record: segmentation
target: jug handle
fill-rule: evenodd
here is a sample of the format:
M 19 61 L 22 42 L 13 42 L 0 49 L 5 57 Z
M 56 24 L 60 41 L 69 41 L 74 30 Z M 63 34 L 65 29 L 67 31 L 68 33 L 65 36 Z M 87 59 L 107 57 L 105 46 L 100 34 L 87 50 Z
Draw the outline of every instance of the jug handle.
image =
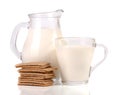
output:
M 28 28 L 29 27 L 29 23 L 27 22 L 23 22 L 25 23 L 21 23 L 17 25 L 16 26 L 13 31 L 10 42 L 10 45 L 11 49 L 16 56 L 20 59 L 22 59 L 22 56 L 20 51 L 18 50 L 16 42 L 17 42 L 17 38 L 21 28 Z
M 92 73 L 102 62 L 106 59 L 108 52 L 108 51 L 107 47 L 102 44 L 96 44 L 96 47 L 102 47 L 104 50 L 104 55 L 103 59 L 92 67 L 91 66 L 90 72 Z

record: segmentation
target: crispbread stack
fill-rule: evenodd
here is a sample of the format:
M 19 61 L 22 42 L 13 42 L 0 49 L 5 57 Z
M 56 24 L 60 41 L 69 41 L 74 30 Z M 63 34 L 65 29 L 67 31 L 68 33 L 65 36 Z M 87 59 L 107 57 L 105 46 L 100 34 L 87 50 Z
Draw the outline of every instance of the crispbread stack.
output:
M 54 70 L 58 69 L 54 67 L 52 67 L 49 63 L 39 62 L 32 62 L 28 63 L 21 63 L 16 65 L 16 68 L 19 68 L 18 73 L 19 71 L 20 75 L 18 79 L 18 85 L 34 86 L 49 86 L 53 85 L 53 80 L 51 80 L 55 77 Z

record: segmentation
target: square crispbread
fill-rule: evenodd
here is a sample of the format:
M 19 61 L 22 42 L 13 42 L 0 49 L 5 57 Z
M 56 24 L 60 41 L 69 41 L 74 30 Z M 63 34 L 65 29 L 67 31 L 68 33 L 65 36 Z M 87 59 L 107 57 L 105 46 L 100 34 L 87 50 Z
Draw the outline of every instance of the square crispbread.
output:
M 18 85 L 22 85 L 33 86 L 49 86 L 53 85 L 53 81 L 51 80 L 33 80 L 29 79 L 31 80 L 20 79 L 18 82 Z
M 44 74 L 40 73 L 22 73 L 21 72 L 20 77 L 24 78 L 22 77 L 27 78 L 32 78 L 33 77 L 35 78 L 38 77 L 36 78 L 40 77 L 42 79 L 48 79 L 56 77 L 55 76 L 55 74 L 53 73 L 48 73 Z
M 33 69 L 27 68 L 23 69 L 23 68 L 18 70 L 19 73 L 43 73 L 52 72 L 57 69 L 55 68 L 49 67 L 51 68 L 38 69 Z
M 43 66 L 39 66 L 35 65 L 37 66 L 24 66 L 20 68 L 27 69 L 29 68 L 30 69 L 40 69 L 51 68 L 51 66 L 46 66 L 48 67 Z
M 25 79 L 23 80 L 44 80 L 49 79 L 49 80 L 53 78 L 51 78 L 39 77 L 20 77 L 17 79 L 21 80 Z
M 45 80 L 32 78 L 31 79 L 29 78 L 19 78 L 19 82 L 25 82 L 38 83 L 43 83 L 41 82 L 46 83 L 53 82 L 53 80 L 49 79 L 43 79 Z
M 30 66 L 32 67 L 22 67 L 22 69 L 27 70 L 27 69 L 32 70 L 40 70 L 49 71 L 53 71 L 58 69 L 55 67 L 51 67 L 51 66 L 44 68 L 39 67 L 35 66 Z
M 52 86 L 53 84 L 53 82 L 45 83 L 41 82 L 43 83 L 38 83 L 26 82 L 19 82 L 18 85 L 27 86 L 43 86 L 41 87 Z
M 46 62 L 31 62 L 27 63 L 20 63 L 15 65 L 16 68 L 20 68 L 24 67 L 22 68 L 26 67 L 30 68 L 28 67 L 34 67 L 32 68 L 37 67 L 42 68 L 46 68 L 50 66 L 50 64 Z

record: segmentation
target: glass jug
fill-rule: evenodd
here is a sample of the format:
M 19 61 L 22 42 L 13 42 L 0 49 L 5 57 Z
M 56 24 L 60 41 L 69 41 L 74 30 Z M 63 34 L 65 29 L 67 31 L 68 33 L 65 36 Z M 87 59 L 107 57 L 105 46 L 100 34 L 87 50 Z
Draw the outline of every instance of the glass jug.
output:
M 26 23 L 21 23 L 16 26 L 13 32 L 11 39 L 11 48 L 14 53 L 18 58 L 22 60 L 23 63 L 28 62 L 47 62 L 51 63 L 52 66 L 54 66 L 58 67 L 57 61 L 55 48 L 55 44 L 54 42 L 56 37 L 62 37 L 61 28 L 60 30 L 60 25 L 59 21 L 61 16 L 63 12 L 64 11 L 60 9 L 52 12 L 47 12 L 37 13 L 29 14 L 30 21 Z M 21 28 L 25 28 L 28 29 L 28 34 L 23 47 L 22 52 L 19 51 L 16 44 L 17 38 Z M 58 71 L 57 69 L 56 76 L 58 79 Z

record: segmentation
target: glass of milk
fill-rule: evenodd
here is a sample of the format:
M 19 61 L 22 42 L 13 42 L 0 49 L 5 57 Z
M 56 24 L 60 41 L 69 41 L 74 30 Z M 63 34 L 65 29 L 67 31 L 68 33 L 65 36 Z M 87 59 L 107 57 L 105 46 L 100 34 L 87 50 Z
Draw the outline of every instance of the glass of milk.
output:
M 62 38 L 57 38 L 55 43 L 56 45 L 56 50 L 58 61 L 59 68 L 60 70 L 62 83 L 68 85 L 81 84 L 88 83 L 89 77 L 90 77 L 90 73 L 106 59 L 107 53 L 107 49 L 104 45 L 100 44 L 98 44 L 96 43 L 94 38 L 76 37 L 60 37 Z M 105 48 L 104 49 L 104 56 L 103 58 L 99 63 L 95 64 L 96 65 L 92 67 L 91 65 L 94 54 L 94 51 L 97 46 Z

